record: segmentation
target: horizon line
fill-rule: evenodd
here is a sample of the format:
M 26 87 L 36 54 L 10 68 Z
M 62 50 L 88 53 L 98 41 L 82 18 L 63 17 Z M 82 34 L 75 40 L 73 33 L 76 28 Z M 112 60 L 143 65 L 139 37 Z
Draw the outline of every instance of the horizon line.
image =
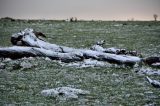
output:
M 78 19 L 77 17 L 77 20 L 82 21 L 155 21 L 155 20 L 151 19 L 153 20 L 149 19 L 143 19 L 145 20 L 139 19 L 133 19 L 135 18 L 129 19 Z M 6 16 L 4 17 L 0 17 L 0 19 L 7 18 L 9 18 L 19 20 L 58 20 L 56 21 L 60 20 L 58 21 L 62 20 L 66 21 L 70 19 L 72 17 L 68 18 L 18 18 Z M 156 20 L 158 21 L 160 21 L 160 20 Z

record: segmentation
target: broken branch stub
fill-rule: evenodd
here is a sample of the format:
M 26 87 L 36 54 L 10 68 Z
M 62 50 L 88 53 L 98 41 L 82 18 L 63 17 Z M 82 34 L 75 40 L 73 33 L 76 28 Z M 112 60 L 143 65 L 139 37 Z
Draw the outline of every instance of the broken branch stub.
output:
M 160 88 L 160 82 L 156 80 L 153 80 L 151 79 L 147 76 L 146 78 L 149 83 L 154 87 L 156 88 Z
M 128 51 L 125 49 L 119 49 L 114 47 L 108 48 L 104 48 L 100 45 L 96 45 L 98 44 L 94 45 L 91 47 L 91 51 L 92 50 L 100 52 L 108 53 L 120 55 L 126 55 L 137 56 L 142 54 L 138 54 L 137 51 Z
M 150 57 L 143 59 L 143 62 L 149 65 L 160 65 L 155 63 L 160 63 L 160 57 Z

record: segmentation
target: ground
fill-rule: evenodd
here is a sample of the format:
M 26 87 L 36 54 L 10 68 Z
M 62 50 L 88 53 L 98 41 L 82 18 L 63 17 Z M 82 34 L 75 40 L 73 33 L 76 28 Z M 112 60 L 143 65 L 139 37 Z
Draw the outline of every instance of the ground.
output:
M 160 90 L 151 86 L 146 80 L 145 75 L 140 75 L 134 72 L 132 67 L 123 67 L 115 68 L 117 67 L 105 68 L 100 67 L 92 68 L 83 68 L 63 67 L 55 61 L 50 61 L 46 59 L 42 58 L 35 58 L 31 59 L 23 59 L 11 61 L 10 60 L 3 62 L 6 66 L 6 69 L 0 69 L 0 105 L 62 105 L 66 106 L 75 105 L 132 105 L 145 105 L 149 104 L 156 105 L 160 105 Z M 114 47 L 123 48 L 131 50 L 136 50 L 141 53 L 143 57 L 156 56 L 160 56 L 160 22 L 140 22 L 136 21 L 132 22 L 128 21 L 124 22 L 112 21 L 88 21 L 72 22 L 41 20 L 24 20 L 26 21 L 18 20 L 0 20 L 0 47 L 4 47 L 11 46 L 10 39 L 11 34 L 18 32 L 27 28 L 32 28 L 36 30 L 44 33 L 47 37 L 48 42 L 71 47 L 80 48 L 90 48 L 96 41 L 101 40 L 106 40 L 105 47 Z M 91 92 L 91 94 L 86 96 L 80 96 L 80 98 L 76 100 L 69 100 L 65 101 L 54 98 L 48 97 L 43 97 L 40 93 L 42 90 L 52 88 L 60 87 L 63 86 L 70 86 L 75 88 L 87 90 Z M 23 69 L 18 67 L 14 68 L 12 67 L 16 64 L 19 64 L 24 61 L 35 65 L 29 69 Z M 149 78 L 160 80 L 160 76 L 153 76 L 153 75 Z

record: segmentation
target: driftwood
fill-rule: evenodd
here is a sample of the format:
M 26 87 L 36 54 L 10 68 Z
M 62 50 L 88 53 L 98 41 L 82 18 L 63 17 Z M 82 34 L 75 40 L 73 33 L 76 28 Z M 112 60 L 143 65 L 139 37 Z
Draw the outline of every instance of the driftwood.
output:
M 2 48 L 0 49 L 1 55 L 3 54 L 3 56 L 13 58 L 19 57 L 23 57 L 23 56 L 27 57 L 32 56 L 32 57 L 39 56 L 44 56 L 49 57 L 53 59 L 61 58 L 63 60 L 69 60 L 69 59 L 77 61 L 78 60 L 82 60 L 82 56 L 84 60 L 90 58 L 102 61 L 106 61 L 112 63 L 123 64 L 132 65 L 136 63 L 141 61 L 141 58 L 133 56 L 121 55 L 113 54 L 99 51 L 86 49 L 77 49 L 64 46 L 61 46 L 54 44 L 49 43 L 38 38 L 35 34 L 33 29 L 24 29 L 26 30 L 19 32 L 21 33 L 14 34 L 12 35 L 11 40 L 12 44 L 15 45 L 19 46 L 23 46 L 23 47 L 19 47 L 18 49 L 14 47 L 10 48 Z M 33 47 L 31 48 L 26 48 L 30 50 L 27 50 L 23 49 L 22 55 L 20 52 L 21 49 L 25 47 L 24 46 Z M 12 52 L 13 52 L 17 51 L 14 55 L 14 57 L 10 55 L 13 54 Z M 5 55 L 4 56 L 3 52 L 6 52 L 7 50 L 7 54 Z M 26 52 L 27 56 L 25 56 L 25 54 Z M 27 52 L 30 51 L 29 53 Z M 64 58 L 66 57 L 67 59 Z M 11 49 L 12 51 L 11 53 Z M 78 56 L 77 54 L 78 52 Z M 38 54 L 35 54 L 36 53 Z

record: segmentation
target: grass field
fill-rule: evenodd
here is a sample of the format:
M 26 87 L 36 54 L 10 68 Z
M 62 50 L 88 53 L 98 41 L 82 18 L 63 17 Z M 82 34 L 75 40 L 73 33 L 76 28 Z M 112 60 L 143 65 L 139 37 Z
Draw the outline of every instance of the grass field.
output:
M 144 75 L 140 75 L 134 72 L 132 68 L 129 67 L 125 68 L 113 68 L 115 67 L 107 68 L 98 67 L 92 68 L 80 68 L 64 67 L 60 66 L 57 62 L 53 61 L 48 61 L 43 58 L 36 58 L 34 59 L 23 59 L 11 61 L 5 61 L 6 69 L 0 69 L 0 105 L 28 105 L 26 106 L 35 105 L 57 105 L 67 106 L 74 105 L 93 105 L 97 106 L 102 105 L 133 105 L 133 106 L 150 104 L 154 105 L 160 105 L 160 89 L 155 88 L 150 85 L 146 80 Z M 160 22 L 140 22 L 136 21 L 132 22 L 128 21 L 124 22 L 114 21 L 91 21 L 71 22 L 42 20 L 16 21 L 4 20 L 0 20 L 0 47 L 11 46 L 10 39 L 11 34 L 18 32 L 27 28 L 32 28 L 39 31 L 43 32 L 47 37 L 48 42 L 71 47 L 80 48 L 90 48 L 96 41 L 105 39 L 106 41 L 105 47 L 114 47 L 123 48 L 131 50 L 136 50 L 141 53 L 143 57 L 154 56 L 160 56 Z M 44 97 L 40 94 L 41 90 L 51 88 L 61 87 L 59 86 L 70 86 L 86 90 L 90 90 L 91 94 L 86 96 L 82 96 L 77 100 L 73 100 L 61 101 L 54 98 Z M 35 66 L 30 69 L 20 69 L 18 68 L 13 70 L 12 66 L 16 63 L 20 63 L 24 61 L 34 64 Z M 160 80 L 160 76 L 149 76 L 154 79 Z

